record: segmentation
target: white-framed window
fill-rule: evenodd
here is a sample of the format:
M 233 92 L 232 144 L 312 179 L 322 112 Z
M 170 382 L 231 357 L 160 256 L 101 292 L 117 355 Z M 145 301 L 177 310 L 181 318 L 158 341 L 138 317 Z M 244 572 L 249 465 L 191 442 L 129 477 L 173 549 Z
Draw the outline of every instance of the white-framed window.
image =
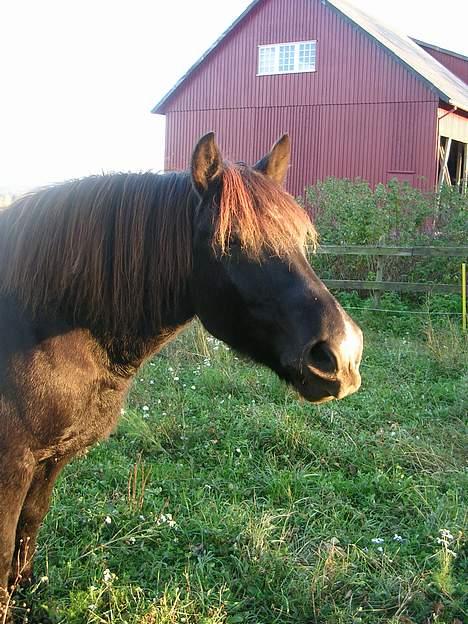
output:
M 311 72 L 315 71 L 316 61 L 316 40 L 308 41 L 261 45 L 258 46 L 258 70 L 257 75 L 264 75 L 307 72 Z

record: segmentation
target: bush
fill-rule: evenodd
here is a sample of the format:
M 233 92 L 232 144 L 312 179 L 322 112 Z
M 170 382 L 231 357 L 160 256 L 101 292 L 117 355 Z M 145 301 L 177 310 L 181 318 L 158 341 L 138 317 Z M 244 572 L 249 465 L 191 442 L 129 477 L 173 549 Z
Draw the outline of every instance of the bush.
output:
M 306 189 L 304 202 L 314 216 L 322 244 L 349 245 L 438 246 L 455 246 L 465 244 L 468 221 L 468 197 L 460 194 L 456 189 L 444 187 L 439 197 L 434 193 L 426 193 L 393 179 L 386 185 L 380 184 L 373 190 L 366 181 L 331 178 Z M 409 282 L 423 281 L 445 283 L 458 283 L 460 271 L 458 258 L 385 257 L 384 279 Z M 349 279 L 374 279 L 377 265 L 377 258 L 368 256 L 319 256 L 314 259 L 314 265 L 322 278 Z

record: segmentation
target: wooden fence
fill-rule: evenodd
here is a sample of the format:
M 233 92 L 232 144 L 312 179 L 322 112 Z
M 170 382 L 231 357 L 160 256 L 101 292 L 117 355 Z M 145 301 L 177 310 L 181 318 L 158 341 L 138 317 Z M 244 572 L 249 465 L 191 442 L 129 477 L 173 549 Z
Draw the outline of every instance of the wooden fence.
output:
M 395 282 L 383 280 L 384 258 L 389 256 L 412 257 L 468 257 L 468 247 L 405 247 L 371 246 L 327 245 L 322 245 L 317 250 L 319 254 L 334 255 L 349 255 L 374 256 L 378 257 L 376 276 L 376 280 L 342 280 L 324 279 L 323 281 L 328 287 L 337 289 L 356 290 L 388 291 L 409 292 L 458 293 L 462 290 L 459 284 L 446 284 L 411 282 Z

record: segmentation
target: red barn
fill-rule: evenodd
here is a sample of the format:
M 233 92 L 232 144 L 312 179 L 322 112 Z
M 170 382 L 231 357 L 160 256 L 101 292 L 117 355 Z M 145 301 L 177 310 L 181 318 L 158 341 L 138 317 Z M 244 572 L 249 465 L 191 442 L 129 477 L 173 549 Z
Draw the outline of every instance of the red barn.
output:
M 232 160 L 257 161 L 283 132 L 292 136 L 293 154 L 287 185 L 290 193 L 301 194 L 305 186 L 330 176 L 365 179 L 374 184 L 396 178 L 423 188 L 433 188 L 444 181 L 466 186 L 468 171 L 468 85 L 454 73 L 460 71 L 453 58 L 462 63 L 463 58 L 448 52 L 438 62 L 433 48 L 391 31 L 343 0 L 255 0 L 246 10 L 152 110 L 166 116 L 165 170 L 186 169 L 195 141 L 205 132 L 214 130 L 225 155 Z

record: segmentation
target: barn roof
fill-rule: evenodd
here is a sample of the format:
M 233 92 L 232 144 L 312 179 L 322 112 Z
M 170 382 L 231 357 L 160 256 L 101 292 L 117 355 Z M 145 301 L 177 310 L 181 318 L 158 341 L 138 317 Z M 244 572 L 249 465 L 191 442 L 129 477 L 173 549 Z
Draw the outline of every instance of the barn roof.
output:
M 336 10 L 360 28 L 394 56 L 428 85 L 435 90 L 442 101 L 468 112 L 468 86 L 428 53 L 420 47 L 416 41 L 405 35 L 399 33 L 358 9 L 345 0 L 322 0 L 322 3 Z M 264 0 L 254 0 L 246 9 L 229 27 L 156 105 L 152 110 L 153 113 L 165 113 L 166 106 L 178 90 L 207 57 L 211 55 L 225 38 L 229 36 L 252 10 Z
M 451 50 L 446 49 L 431 43 L 426 42 L 413 37 L 410 38 L 420 46 L 434 50 L 457 58 L 468 62 L 468 57 L 458 52 Z
M 456 76 L 424 50 L 408 36 L 399 33 L 361 11 L 344 0 L 328 0 L 327 3 L 333 6 L 359 26 L 384 47 L 392 53 L 401 61 L 427 82 L 434 87 L 439 94 L 440 99 L 452 105 L 462 109 L 468 111 L 468 86 Z

